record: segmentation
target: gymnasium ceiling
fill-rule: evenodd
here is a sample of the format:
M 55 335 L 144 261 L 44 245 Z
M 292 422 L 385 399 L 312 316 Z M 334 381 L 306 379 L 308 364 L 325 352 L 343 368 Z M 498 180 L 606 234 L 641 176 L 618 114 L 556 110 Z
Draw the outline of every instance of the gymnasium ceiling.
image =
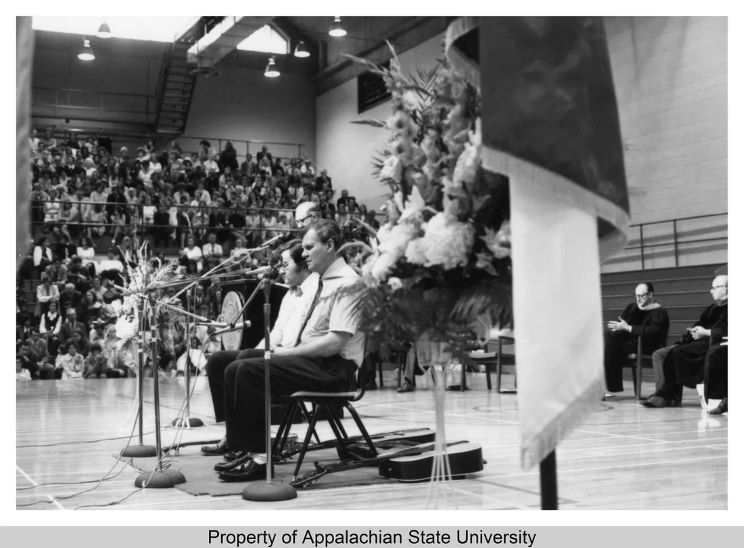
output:
M 91 119 L 105 114 L 115 119 L 123 117 L 110 111 L 119 109 L 121 113 L 140 111 L 150 116 L 154 107 L 162 65 L 170 53 L 171 44 L 114 38 L 104 40 L 91 37 L 91 43 L 96 55 L 96 60 L 88 64 L 77 60 L 77 54 L 81 46 L 82 36 L 45 31 L 35 31 L 32 107 L 32 114 L 36 125 L 57 125 L 69 116 L 70 106 L 79 105 L 78 110 Z M 276 56 L 277 67 L 284 73 L 303 74 L 313 82 L 318 95 L 356 76 L 364 70 L 343 56 L 345 52 L 381 63 L 389 58 L 388 41 L 402 52 L 442 32 L 446 28 L 447 17 L 342 17 L 342 23 L 348 34 L 340 39 L 329 36 L 328 31 L 333 21 L 333 17 L 282 17 L 246 17 L 229 32 L 235 33 L 248 32 L 268 21 L 290 39 L 290 50 L 302 39 L 312 54 L 308 59 L 297 59 L 290 54 Z M 236 50 L 229 45 L 205 62 L 218 72 L 222 66 L 264 70 L 269 54 Z M 179 43 L 193 45 L 224 18 L 216 16 L 204 16 L 179 39 Z M 106 18 L 109 25 L 115 25 L 115 18 Z M 236 36 L 226 42 L 231 45 Z

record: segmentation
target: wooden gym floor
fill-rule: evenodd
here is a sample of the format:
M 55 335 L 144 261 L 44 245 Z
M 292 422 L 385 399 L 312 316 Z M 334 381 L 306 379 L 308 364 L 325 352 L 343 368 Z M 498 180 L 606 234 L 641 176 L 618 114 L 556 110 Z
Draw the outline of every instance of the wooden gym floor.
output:
M 16 509 L 55 510 L 83 507 L 114 510 L 247 509 L 420 509 L 442 507 L 442 502 L 429 499 L 429 485 L 401 483 L 300 490 L 295 500 L 269 503 L 246 502 L 239 496 L 193 496 L 177 489 L 137 489 L 133 483 L 139 472 L 113 458 L 124 446 L 135 424 L 136 379 L 94 379 L 86 380 L 16 382 Z M 685 389 L 683 407 L 674 409 L 646 409 L 633 400 L 631 383 L 626 380 L 625 395 L 600 404 L 597 411 L 557 449 L 560 509 L 670 509 L 727 509 L 728 416 L 711 417 L 702 412 L 694 390 Z M 516 396 L 486 390 L 484 374 L 469 374 L 469 392 L 447 392 L 447 440 L 467 439 L 480 444 L 487 463 L 482 473 L 452 483 L 446 490 L 446 508 L 478 510 L 538 510 L 540 506 L 538 469 L 525 472 L 519 466 L 518 414 Z M 432 390 L 423 386 L 413 393 L 397 394 L 391 375 L 384 389 L 368 392 L 356 406 L 371 434 L 412 427 L 434 427 Z M 183 441 L 212 440 L 222 436 L 224 426 L 215 424 L 206 377 L 196 377 L 190 416 L 202 418 L 206 426 L 182 431 Z M 177 416 L 184 396 L 184 378 L 160 379 L 161 419 L 167 425 Z M 145 442 L 154 444 L 152 397 L 152 379 L 145 380 Z M 176 428 L 165 426 L 161 431 L 164 446 L 175 440 Z M 296 425 L 293 431 L 301 435 L 305 426 Z M 98 483 L 108 473 L 117 476 Z M 653 388 L 646 382 L 644 393 Z

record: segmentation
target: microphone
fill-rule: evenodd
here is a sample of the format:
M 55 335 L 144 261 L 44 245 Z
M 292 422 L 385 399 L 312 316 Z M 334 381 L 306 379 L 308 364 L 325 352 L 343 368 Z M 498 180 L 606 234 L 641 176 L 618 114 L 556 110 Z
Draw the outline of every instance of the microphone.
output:
M 225 328 L 216 331 L 210 334 L 210 338 L 225 333 L 251 327 L 252 323 L 249 321 L 243 321 L 245 322 L 237 323 L 232 326 L 228 324 Z

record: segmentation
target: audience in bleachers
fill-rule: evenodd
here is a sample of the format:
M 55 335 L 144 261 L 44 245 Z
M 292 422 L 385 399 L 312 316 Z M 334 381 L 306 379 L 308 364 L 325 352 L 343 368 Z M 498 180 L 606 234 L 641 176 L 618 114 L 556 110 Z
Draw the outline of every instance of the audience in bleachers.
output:
M 115 303 L 122 296 L 116 288 L 127 285 L 128 267 L 136 265 L 140 242 L 148 240 L 151 256 L 170 257 L 181 263 L 185 276 L 208 270 L 229 256 L 237 260 L 233 268 L 254 268 L 268 262 L 268 252 L 248 253 L 266 239 L 298 229 L 293 210 L 302 202 L 312 202 L 321 217 L 340 221 L 350 237 L 363 234 L 355 217 L 376 228 L 374 213 L 365 211 L 345 189 L 338 201 L 346 206 L 339 209 L 331 178 L 325 169 L 318 170 L 308 158 L 278 158 L 264 145 L 255 157 L 249 153 L 241 163 L 234 146 L 229 140 L 219 152 L 208 140 L 200 141 L 197 151 L 184 152 L 175 140 L 158 153 L 152 139 L 131 154 L 126 145 L 115 150 L 108 136 L 82 138 L 71 132 L 57 139 L 50 130 L 33 130 L 30 137 L 32 182 L 30 213 L 35 244 L 31 246 L 17 277 L 17 326 L 19 364 L 34 378 L 70 377 L 122 376 L 133 366 L 124 359 L 108 356 L 104 345 L 107 329 L 118 318 Z M 181 296 L 180 305 L 208 312 L 212 320 L 220 313 L 222 292 L 219 282 L 205 282 L 193 293 Z M 167 290 L 164 299 L 176 292 Z M 97 349 L 95 358 L 88 350 Z

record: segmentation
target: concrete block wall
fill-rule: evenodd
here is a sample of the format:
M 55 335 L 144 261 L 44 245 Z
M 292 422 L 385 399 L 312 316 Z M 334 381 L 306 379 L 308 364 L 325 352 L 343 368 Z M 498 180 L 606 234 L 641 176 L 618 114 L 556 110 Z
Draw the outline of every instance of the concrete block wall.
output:
M 727 195 L 727 19 L 722 17 L 619 17 L 605 19 L 625 150 L 625 163 L 631 203 L 631 223 L 636 224 L 685 217 L 728 212 Z M 708 249 L 690 245 L 681 258 L 683 264 L 725 262 L 727 254 L 725 246 L 715 245 Z M 654 266 L 665 266 L 673 257 L 672 246 L 655 248 Z M 605 266 L 604 271 L 617 271 L 638 266 L 615 261 Z M 718 233 L 728 233 L 723 217 L 711 219 Z M 664 231 L 660 226 L 650 232 Z

